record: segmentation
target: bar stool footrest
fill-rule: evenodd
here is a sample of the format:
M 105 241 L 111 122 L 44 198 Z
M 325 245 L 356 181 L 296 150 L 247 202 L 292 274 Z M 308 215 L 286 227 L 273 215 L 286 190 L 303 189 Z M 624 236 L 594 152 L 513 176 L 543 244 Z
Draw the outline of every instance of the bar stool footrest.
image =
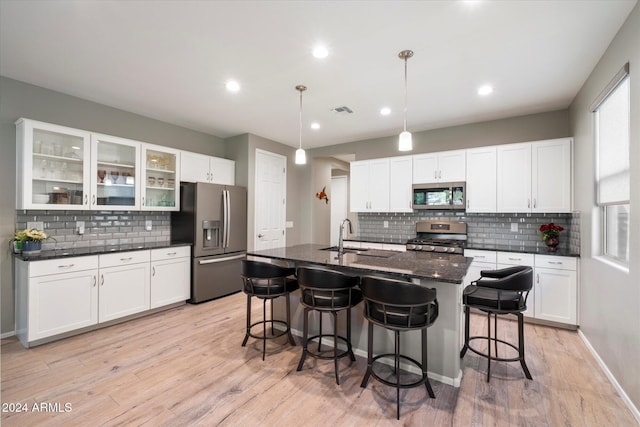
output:
M 493 361 L 512 362 L 521 360 L 520 356 L 509 358 L 503 358 L 492 356 L 490 356 L 486 353 L 484 353 L 474 348 L 470 345 L 467 345 L 467 349 L 481 356 Z M 489 339 L 493 342 L 496 341 L 508 346 L 515 350 L 516 352 L 520 352 L 519 351 L 518 347 L 512 343 L 503 340 L 492 337 Z M 469 338 L 469 342 L 475 339 L 487 340 L 487 336 L 473 336 Z
M 331 334 L 324 334 L 320 335 L 317 335 L 307 338 L 307 347 L 305 350 L 308 356 L 313 357 L 317 359 L 328 360 L 334 360 L 333 350 L 327 350 L 327 352 L 331 351 L 331 355 L 324 355 L 318 352 L 311 351 L 308 347 L 312 340 L 316 339 L 329 338 L 333 339 L 335 335 Z M 347 345 L 347 349 L 337 354 L 336 358 L 340 358 L 348 356 L 352 354 L 351 346 L 349 342 L 346 338 L 341 336 L 337 336 L 337 339 L 341 341 Z M 334 346 L 338 344 L 335 342 Z
M 394 387 L 407 388 L 411 388 L 419 386 L 428 383 L 428 377 L 426 373 L 423 373 L 421 379 L 411 383 L 402 383 L 398 384 L 395 382 L 391 382 L 381 377 L 375 372 L 374 367 L 375 362 L 379 359 L 386 357 L 391 358 L 395 358 L 395 353 L 390 353 L 386 354 L 381 354 L 376 356 L 372 358 L 370 375 L 380 382 L 388 386 Z M 414 359 L 407 356 L 402 355 L 398 355 L 399 359 L 405 360 L 409 362 L 418 368 L 419 368 L 422 373 L 423 369 L 422 364 Z
M 247 333 L 248 336 L 253 338 L 262 340 L 263 339 L 273 339 L 278 338 L 285 335 L 289 333 L 290 329 L 286 321 L 278 320 L 261 320 L 251 324 Z M 278 331 L 278 333 L 269 335 L 267 332 L 267 336 L 259 335 L 252 333 L 250 330 L 256 326 L 266 324 L 271 324 L 271 328 L 273 329 L 273 325 L 277 324 L 285 326 L 285 330 L 281 331 Z

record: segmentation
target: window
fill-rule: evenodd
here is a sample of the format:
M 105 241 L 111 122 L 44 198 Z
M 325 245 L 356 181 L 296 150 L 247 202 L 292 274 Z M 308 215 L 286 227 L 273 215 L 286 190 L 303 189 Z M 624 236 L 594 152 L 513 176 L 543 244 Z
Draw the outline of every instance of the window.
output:
M 630 90 L 629 67 L 627 63 L 601 94 L 592 106 L 592 110 L 595 114 L 595 132 L 597 152 L 597 203 L 602 212 L 602 223 L 600 228 L 602 235 L 602 255 L 606 256 L 626 265 L 629 263 L 630 183 L 629 165 L 630 129 Z

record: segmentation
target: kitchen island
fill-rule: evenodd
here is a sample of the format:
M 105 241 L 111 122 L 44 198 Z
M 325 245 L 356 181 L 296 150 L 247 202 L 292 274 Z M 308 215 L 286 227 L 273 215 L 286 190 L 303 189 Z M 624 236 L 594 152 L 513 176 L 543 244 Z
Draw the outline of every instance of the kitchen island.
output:
M 352 275 L 391 275 L 397 278 L 410 280 L 417 284 L 436 289 L 439 306 L 439 316 L 435 323 L 428 331 L 428 366 L 430 378 L 458 387 L 460 383 L 462 372 L 460 366 L 459 352 L 462 344 L 462 300 L 463 280 L 472 259 L 459 255 L 429 252 L 399 252 L 370 249 L 345 249 L 345 253 L 340 256 L 336 250 L 328 250 L 325 245 L 307 244 L 259 251 L 248 252 L 247 256 L 261 262 L 268 259 L 275 263 L 291 266 L 312 265 L 334 269 Z M 366 358 L 367 338 L 366 320 L 363 315 L 363 304 L 353 308 L 352 325 L 352 344 L 355 353 Z M 416 359 L 420 359 L 420 331 L 410 331 L 403 334 L 401 352 Z M 393 352 L 393 333 L 381 328 L 374 328 L 375 353 Z M 301 336 L 303 314 L 303 308 L 299 303 L 299 291 L 291 295 L 292 309 L 292 330 L 295 335 Z M 284 304 L 275 303 L 274 310 L 277 317 L 284 317 Z M 317 325 L 317 321 L 310 324 Z

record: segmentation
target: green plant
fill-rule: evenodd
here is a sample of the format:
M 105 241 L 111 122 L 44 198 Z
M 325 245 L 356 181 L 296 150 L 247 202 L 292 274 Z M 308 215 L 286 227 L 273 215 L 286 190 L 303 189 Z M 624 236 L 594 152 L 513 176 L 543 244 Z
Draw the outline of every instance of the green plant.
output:
M 30 241 L 42 241 L 48 239 L 49 237 L 44 231 L 33 229 L 28 228 L 21 231 L 16 231 L 13 240 L 21 242 Z
M 544 224 L 540 226 L 539 231 L 542 232 L 542 240 L 546 240 L 550 238 L 557 238 L 559 237 L 559 233 L 565 229 L 561 226 L 555 225 L 554 223 L 550 223 L 548 224 Z

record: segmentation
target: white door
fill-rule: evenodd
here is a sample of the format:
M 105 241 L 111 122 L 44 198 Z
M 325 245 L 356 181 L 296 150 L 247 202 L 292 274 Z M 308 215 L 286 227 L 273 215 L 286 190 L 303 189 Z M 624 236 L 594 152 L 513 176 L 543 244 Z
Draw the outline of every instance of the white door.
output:
M 571 139 L 563 139 L 532 143 L 532 212 L 550 212 L 554 213 L 565 212 L 571 212 Z
M 337 176 L 331 178 L 331 205 L 330 238 L 330 245 L 337 245 L 339 238 L 339 228 L 342 222 L 347 216 L 348 211 L 347 206 L 347 176 Z
M 412 191 L 412 164 L 413 166 L 412 156 L 391 157 L 390 164 L 390 179 L 389 208 L 389 212 L 413 212 L 412 203 L 413 192 Z
M 98 318 L 99 322 L 104 322 L 147 310 L 150 308 L 149 302 L 150 290 L 150 263 L 143 263 L 114 267 L 100 269 L 99 302 L 99 307 Z
M 437 175 L 438 170 L 437 153 L 430 153 L 426 154 L 413 155 L 413 184 L 428 183 L 438 182 Z
M 255 250 L 271 249 L 285 246 L 286 242 L 285 235 L 286 211 L 286 157 L 262 150 L 256 149 L 256 165 L 255 175 L 256 179 L 255 188 L 255 233 L 254 244 Z
M 544 268 L 535 268 L 535 317 L 539 319 L 547 320 L 574 325 L 576 324 L 576 310 L 577 276 L 575 271 L 550 269 Z
M 374 212 L 389 212 L 389 201 L 390 183 L 389 179 L 390 167 L 390 162 L 388 158 L 370 160 L 369 177 L 368 185 L 369 189 L 370 210 Z
M 467 150 L 466 159 L 467 166 L 466 171 L 466 190 L 467 212 L 496 212 L 497 205 L 496 200 L 497 191 L 496 172 L 496 146 L 492 147 L 485 147 Z
M 350 208 L 351 212 L 365 212 L 369 210 L 369 161 L 354 161 L 350 163 Z
M 180 157 L 180 181 L 193 182 L 211 182 L 210 176 L 210 156 L 192 152 L 182 151 Z
M 453 150 L 449 151 L 441 152 L 438 155 L 438 182 L 454 182 L 465 181 L 466 177 L 466 170 L 465 166 L 466 150 Z
M 531 206 L 531 143 L 522 143 L 497 146 L 497 211 L 514 213 L 521 212 L 530 212 Z

